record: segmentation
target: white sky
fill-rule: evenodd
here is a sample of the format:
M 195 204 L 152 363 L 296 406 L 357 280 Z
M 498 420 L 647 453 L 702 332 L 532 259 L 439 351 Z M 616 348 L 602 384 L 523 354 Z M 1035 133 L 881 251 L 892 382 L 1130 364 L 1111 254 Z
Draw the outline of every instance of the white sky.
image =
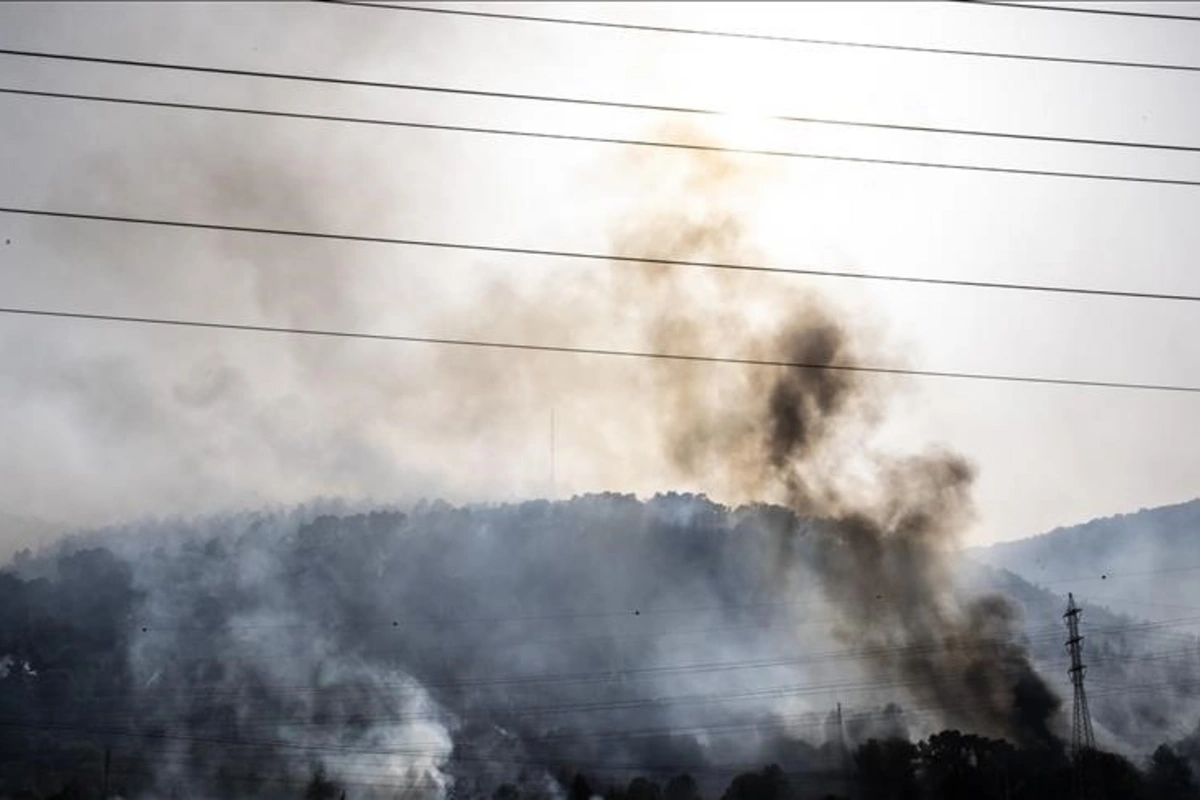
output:
M 10 519 L 0 549 L 28 541 L 43 520 L 58 526 L 339 495 L 403 500 L 429 493 L 461 500 L 540 496 L 548 490 L 547 417 L 556 408 L 556 492 L 684 489 L 656 475 L 635 444 L 592 445 L 630 430 L 605 427 L 612 402 L 563 377 L 534 382 L 489 409 L 464 401 L 460 430 L 445 428 L 446 394 L 414 377 L 427 358 L 411 346 L 299 344 L 242 336 L 0 317 L 0 512 Z M 0 47 L 724 109 L 730 117 L 690 119 L 693 129 L 736 146 L 1200 179 L 1200 155 L 996 141 L 764 122 L 767 113 L 1200 145 L 1200 74 L 950 57 L 451 17 L 315 4 L 8 3 L 0 6 Z M 521 246 L 607 251 L 614 224 L 649 189 L 612 172 L 620 153 L 613 146 L 218 115 L 0 95 L 0 204 Z M 758 258 L 772 263 L 874 272 L 1200 294 L 1200 189 L 744 157 L 760 188 L 744 220 Z M 447 335 L 487 332 L 494 280 L 562 283 L 608 266 L 422 250 L 275 240 L 250 246 L 209 235 L 1 215 L 0 294 L 5 305 Z M 903 382 L 881 436 L 898 449 L 940 444 L 962 451 L 980 467 L 975 543 L 1026 536 L 1054 526 L 1198 495 L 1197 396 L 915 379 Z M 799 282 L 830 297 L 879 333 L 888 362 L 921 368 L 1200 385 L 1200 308 L 1196 305 L 754 275 L 765 297 Z M 649 4 L 488 4 L 488 10 L 944 47 L 1200 64 L 1200 24 L 936 3 Z M 671 115 L 155 71 L 0 56 L 0 86 L 634 138 L 662 136 Z M 592 319 L 576 344 L 624 347 L 620 325 Z M 621 368 L 595 360 L 588 372 L 620 388 Z M 221 407 L 188 398 L 228 391 L 241 400 Z M 540 356 L 504 355 L 537 374 Z M 1168 3 L 1171 12 L 1200 15 L 1200 3 Z M 643 154 L 668 168 L 678 154 Z M 449 310 L 475 307 L 468 324 Z

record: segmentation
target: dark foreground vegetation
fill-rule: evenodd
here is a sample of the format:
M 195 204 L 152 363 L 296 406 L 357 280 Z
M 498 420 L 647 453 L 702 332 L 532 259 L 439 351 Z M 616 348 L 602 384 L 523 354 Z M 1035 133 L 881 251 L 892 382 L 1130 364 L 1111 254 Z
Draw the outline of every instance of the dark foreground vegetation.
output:
M 516 771 L 512 779 L 488 790 L 469 781 L 445 787 L 420 779 L 409 785 L 339 779 L 316 766 L 306 784 L 273 778 L 267 768 L 257 775 L 250 763 L 241 775 L 216 775 L 214 786 L 174 788 L 170 797 L 269 797 L 326 800 L 360 797 L 433 798 L 441 797 L 488 800 L 586 800 L 601 797 L 605 800 L 790 800 L 849 798 L 865 800 L 1028 800 L 1075 797 L 1079 785 L 1085 787 L 1084 796 L 1112 800 L 1194 800 L 1200 792 L 1189 762 L 1165 744 L 1140 766 L 1114 753 L 1090 751 L 1073 761 L 1062 750 L 1017 748 L 1005 741 L 947 730 L 915 743 L 904 739 L 870 740 L 846 752 L 842 766 L 821 770 L 787 769 L 776 764 L 734 775 L 723 791 L 704 792 L 716 774 L 635 777 L 625 782 L 614 773 L 574 771 L 568 768 Z M 102 737 L 91 741 L 71 736 L 44 739 L 45 750 L 18 760 L 5 753 L 4 783 L 0 797 L 15 800 L 86 800 L 105 797 L 155 797 L 149 780 L 154 766 L 147 754 L 129 750 L 116 760 L 100 746 Z

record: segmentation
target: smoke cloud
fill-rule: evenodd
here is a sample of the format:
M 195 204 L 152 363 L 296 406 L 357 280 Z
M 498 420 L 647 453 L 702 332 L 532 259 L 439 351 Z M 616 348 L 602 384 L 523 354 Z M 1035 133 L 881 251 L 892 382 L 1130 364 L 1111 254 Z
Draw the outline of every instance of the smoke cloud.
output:
M 492 786 L 520 763 L 551 786 L 565 764 L 669 773 L 740 764 L 783 752 L 804 770 L 830 769 L 829 741 L 804 745 L 795 715 L 827 716 L 832 697 L 815 706 L 786 699 L 796 686 L 828 685 L 846 669 L 828 664 L 782 665 L 784 679 L 766 683 L 683 666 L 777 660 L 847 647 L 872 703 L 902 692 L 954 724 L 1028 743 L 1051 743 L 1059 701 L 1032 668 L 1019 641 L 1017 610 L 1000 596 L 963 603 L 950 563 L 970 516 L 971 464 L 943 450 L 896 456 L 876 449 L 873 438 L 895 385 L 852 368 L 894 358 L 873 326 L 792 282 L 767 293 L 748 275 L 624 263 L 578 275 L 560 266 L 542 280 L 499 277 L 460 297 L 458 309 L 392 311 L 373 289 L 401 295 L 374 256 L 360 256 L 367 277 L 339 268 L 345 252 L 328 243 L 293 263 L 294 243 L 234 235 L 188 240 L 179 264 L 205 263 L 205 287 L 180 300 L 169 276 L 127 267 L 142 297 L 225 319 L 238 310 L 293 324 L 359 327 L 364 320 L 396 320 L 493 340 L 632 347 L 664 353 L 786 360 L 808 365 L 794 368 L 597 360 L 448 349 L 414 354 L 406 362 L 371 345 L 308 341 L 210 351 L 181 360 L 143 342 L 131 355 L 98 354 L 60 342 L 64 378 L 31 359 L 16 359 L 38 393 L 68 403 L 86 442 L 84 460 L 115 452 L 120 480 L 155 487 L 162 471 L 188 475 L 173 491 L 203 499 L 205 486 L 241 485 L 241 502 L 299 493 L 421 495 L 431 486 L 422 462 L 460 463 L 464 488 L 503 482 L 507 455 L 542 444 L 540 410 L 548 404 L 573 420 L 574 470 L 596 485 L 699 487 L 730 504 L 781 503 L 732 510 L 693 497 L 643 504 L 622 496 L 489 510 L 440 507 L 362 517 L 234 518 L 208 530 L 115 531 L 101 537 L 104 585 L 126 592 L 106 614 L 109 652 L 124 654 L 104 686 L 62 688 L 46 708 L 67 726 L 157 736 L 161 745 L 142 785 L 161 794 L 196 783 L 217 795 L 263 771 L 300 781 L 317 766 L 347 782 L 405 782 L 439 794 L 454 786 Z M 753 261 L 757 257 L 746 223 L 761 176 L 728 157 L 691 155 L 652 159 L 630 156 L 611 171 L 643 200 L 614 224 L 613 252 L 707 261 Z M 329 166 L 317 153 L 243 149 L 232 163 L 193 131 L 183 171 L 163 214 L 326 229 L 370 214 L 327 183 Z M 82 627 L 86 609 L 72 605 L 87 581 L 61 561 L 24 566 L 30 583 L 12 583 L 13 605 Z M 5 677 L 37 696 L 56 662 L 18 636 L 5 645 Z M 721 633 L 668 649 L 673 626 L 635 631 L 652 613 L 695 608 L 691 630 Z M 128 230 L 91 228 L 56 245 L 71 253 L 126 252 Z M 139 177 L 110 163 L 100 193 L 118 196 Z M 742 701 L 719 718 L 738 733 L 714 735 L 712 709 L 731 696 Z M 827 614 L 833 639 L 826 639 L 792 604 Z M 146 151 L 172 163 L 180 150 L 161 142 Z M 50 605 L 37 606 L 39 580 L 51 580 Z M 72 703 L 115 696 L 112 707 Z M 151 249 L 176 247 L 153 234 Z
M 970 490 L 975 468 L 959 455 L 938 450 L 900 457 L 870 451 L 869 433 L 880 418 L 887 386 L 855 368 L 872 363 L 861 354 L 867 349 L 852 321 L 811 293 L 785 305 L 772 330 L 756 336 L 740 324 L 738 296 L 728 278 L 710 277 L 729 304 L 725 317 L 699 322 L 681 318 L 674 309 L 687 307 L 680 287 L 685 278 L 651 272 L 630 277 L 630 297 L 651 298 L 655 314 L 648 338 L 666 352 L 708 352 L 720 342 L 737 342 L 739 352 L 806 365 L 801 367 L 755 371 L 733 386 L 693 371 L 661 372 L 668 451 L 685 475 L 716 479 L 745 499 L 777 498 L 800 516 L 825 521 L 818 572 L 827 596 L 843 615 L 842 636 L 847 641 L 884 654 L 871 660 L 879 676 L 913 682 L 915 696 L 946 710 L 949 721 L 1026 743 L 1052 744 L 1058 698 L 1037 673 L 1017 638 L 1018 609 L 999 595 L 960 605 L 954 590 L 953 561 L 972 511 Z M 699 219 L 670 205 L 640 214 L 617 251 L 637 250 L 672 259 L 735 262 L 753 257 L 736 218 L 722 203 L 742 188 L 736 166 L 720 156 L 699 156 L 681 185 L 679 198 L 708 198 L 709 206 Z

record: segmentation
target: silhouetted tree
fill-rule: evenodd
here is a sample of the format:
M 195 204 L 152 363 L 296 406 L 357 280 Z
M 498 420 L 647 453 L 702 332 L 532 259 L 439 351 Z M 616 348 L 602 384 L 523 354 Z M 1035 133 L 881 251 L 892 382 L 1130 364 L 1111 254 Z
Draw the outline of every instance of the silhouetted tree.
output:
M 699 788 L 695 780 L 688 774 L 683 774 L 671 778 L 666 785 L 664 792 L 664 800 L 700 800 Z
M 742 773 L 735 777 L 723 796 L 723 800 L 784 800 L 790 796 L 790 789 L 788 781 L 780 766 L 772 764 L 757 773 Z
M 514 784 L 506 783 L 501 785 L 494 791 L 492 796 L 493 800 L 519 800 L 520 796 L 520 792 Z
M 1106 797 L 1123 800 L 1138 800 L 1149 797 L 1145 781 L 1142 775 L 1130 761 L 1117 754 L 1094 750 L 1089 753 L 1095 766 L 1094 773 L 1099 781 Z
M 591 786 L 583 774 L 579 772 L 572 781 L 570 792 L 570 800 L 589 800 L 592 796 Z
M 1072 767 L 1062 747 L 1052 748 L 1023 748 L 1012 752 L 1012 768 L 1009 782 L 1006 788 L 1008 798 L 1062 798 L 1070 795 Z
M 972 787 L 970 756 L 963 735 L 957 730 L 940 732 L 919 743 L 918 747 L 924 781 L 935 798 L 967 797 Z
M 305 800 L 334 800 L 339 796 L 340 791 L 336 784 L 327 778 L 323 767 L 318 767 L 315 771 L 307 786 L 305 793 Z
M 661 800 L 662 794 L 660 787 L 657 783 L 649 779 L 642 777 L 636 777 L 631 781 L 626 790 L 626 800 Z
M 1151 756 L 1147 773 L 1147 786 L 1152 796 L 1159 800 L 1190 800 L 1200 795 L 1189 763 L 1167 745 L 1160 745 Z
M 977 800 L 985 798 L 1006 798 L 1012 794 L 1013 747 L 1006 742 L 952 730 L 948 730 L 933 735 L 917 745 L 923 781 L 930 797 L 947 799 L 970 798 Z
M 88 794 L 77 779 L 70 779 L 58 792 L 46 796 L 46 800 L 83 800 Z
M 918 796 L 917 772 L 918 747 L 905 739 L 892 738 L 881 741 L 872 738 L 859 747 L 854 756 L 854 761 L 866 800 L 911 800 Z

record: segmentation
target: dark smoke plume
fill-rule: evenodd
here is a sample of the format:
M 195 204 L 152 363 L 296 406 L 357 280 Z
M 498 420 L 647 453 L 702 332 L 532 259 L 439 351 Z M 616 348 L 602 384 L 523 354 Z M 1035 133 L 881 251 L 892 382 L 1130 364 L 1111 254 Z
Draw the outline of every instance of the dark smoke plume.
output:
M 360 346 L 290 344 L 302 386 L 332 384 L 327 400 L 292 418 L 292 397 L 279 399 L 277 416 L 255 409 L 253 369 L 218 370 L 146 413 L 121 416 L 119 437 L 155 440 L 159 420 L 210 405 L 225 447 L 264 441 L 266 474 L 290 473 L 331 457 L 319 443 L 297 447 L 298 433 L 311 418 L 337 417 L 335 475 L 357 476 L 364 463 L 383 463 L 382 475 L 401 475 L 377 432 L 416 383 L 433 387 L 432 424 L 403 443 L 445 456 L 443 434 L 467 439 L 556 382 L 572 388 L 583 441 L 602 469 L 707 490 L 736 509 L 695 496 L 666 496 L 643 503 L 623 494 L 488 508 L 425 505 L 404 513 L 256 515 L 97 533 L 80 569 L 50 553 L 2 581 L 4 703 L 20 719 L 58 722 L 83 736 L 87 764 L 95 763 L 97 743 L 124 736 L 155 744 L 120 753 L 147 795 L 288 796 L 273 780 L 304 781 L 318 767 L 341 781 L 416 786 L 424 794 L 484 795 L 521 766 L 529 784 L 559 786 L 562 769 L 635 769 L 660 776 L 693 770 L 709 789 L 729 778 L 712 772 L 774 760 L 803 773 L 836 768 L 832 737 L 802 736 L 823 726 L 837 694 L 812 697 L 801 691 L 860 680 L 859 708 L 881 706 L 902 694 L 975 731 L 1040 742 L 1048 739 L 1058 701 L 1032 669 L 1016 637 L 1016 611 L 1000 597 L 963 604 L 949 563 L 970 513 L 971 468 L 961 458 L 936 451 L 898 458 L 874 451 L 870 440 L 892 386 L 886 379 L 844 369 L 873 359 L 872 327 L 790 282 L 770 292 L 744 275 L 614 263 L 610 271 L 542 286 L 499 282 L 485 300 L 440 321 L 460 334 L 559 344 L 605 343 L 667 352 L 794 360 L 810 366 L 774 369 L 654 362 L 605 366 L 581 359 L 521 359 L 490 351 L 439 351 L 408 372 Z M 648 185 L 648 207 L 633 210 L 614 236 L 616 251 L 723 262 L 757 257 L 743 222 L 755 177 L 726 158 L 626 164 L 619 174 Z M 245 245 L 240 238 L 219 243 L 226 260 L 260 264 L 252 306 L 269 312 L 277 281 L 301 294 L 278 313 L 325 310 L 330 323 L 353 319 L 362 300 L 340 284 L 297 282 L 280 245 Z M 253 210 L 273 192 L 270 164 L 214 173 L 219 196 L 236 195 Z M 502 451 L 461 467 L 486 479 L 506 467 Z M 204 454 L 211 435 L 205 415 L 185 442 Z M 47 738 L 34 726 L 15 744 L 36 753 Z M 324 218 L 306 205 L 302 186 L 286 194 L 303 208 L 297 220 Z M 889 712 L 879 730 L 925 729 Z M 151 372 L 120 364 L 137 393 L 153 394 L 132 377 Z M 528 431 L 513 425 L 513 448 L 529 448 Z M 87 655 L 99 652 L 112 662 L 96 674 Z
M 775 328 L 757 336 L 739 316 L 736 282 L 724 277 L 710 278 L 729 297 L 728 319 L 691 321 L 680 316 L 684 277 L 652 273 L 631 279 L 630 296 L 651 296 L 657 316 L 648 333 L 655 345 L 669 352 L 701 352 L 736 341 L 741 354 L 803 364 L 795 368 L 753 371 L 737 383 L 678 369 L 663 373 L 667 446 L 684 475 L 716 480 L 748 499 L 776 497 L 801 516 L 825 521 L 818 571 L 828 598 L 844 614 L 839 635 L 866 651 L 879 676 L 910 683 L 913 696 L 946 710 L 947 720 L 985 733 L 1050 744 L 1059 700 L 1037 673 L 1017 636 L 1018 609 L 1000 595 L 961 605 L 955 598 L 952 561 L 971 516 L 972 466 L 959 455 L 939 450 L 899 457 L 870 451 L 869 436 L 880 412 L 884 387 L 878 377 L 852 369 L 863 364 L 860 326 L 811 294 L 790 300 Z M 638 250 L 673 259 L 736 261 L 752 257 L 736 217 L 723 209 L 728 194 L 739 190 L 737 169 L 723 158 L 704 155 L 681 182 L 680 198 L 708 197 L 711 202 L 699 216 L 668 206 L 638 216 L 618 250 Z

